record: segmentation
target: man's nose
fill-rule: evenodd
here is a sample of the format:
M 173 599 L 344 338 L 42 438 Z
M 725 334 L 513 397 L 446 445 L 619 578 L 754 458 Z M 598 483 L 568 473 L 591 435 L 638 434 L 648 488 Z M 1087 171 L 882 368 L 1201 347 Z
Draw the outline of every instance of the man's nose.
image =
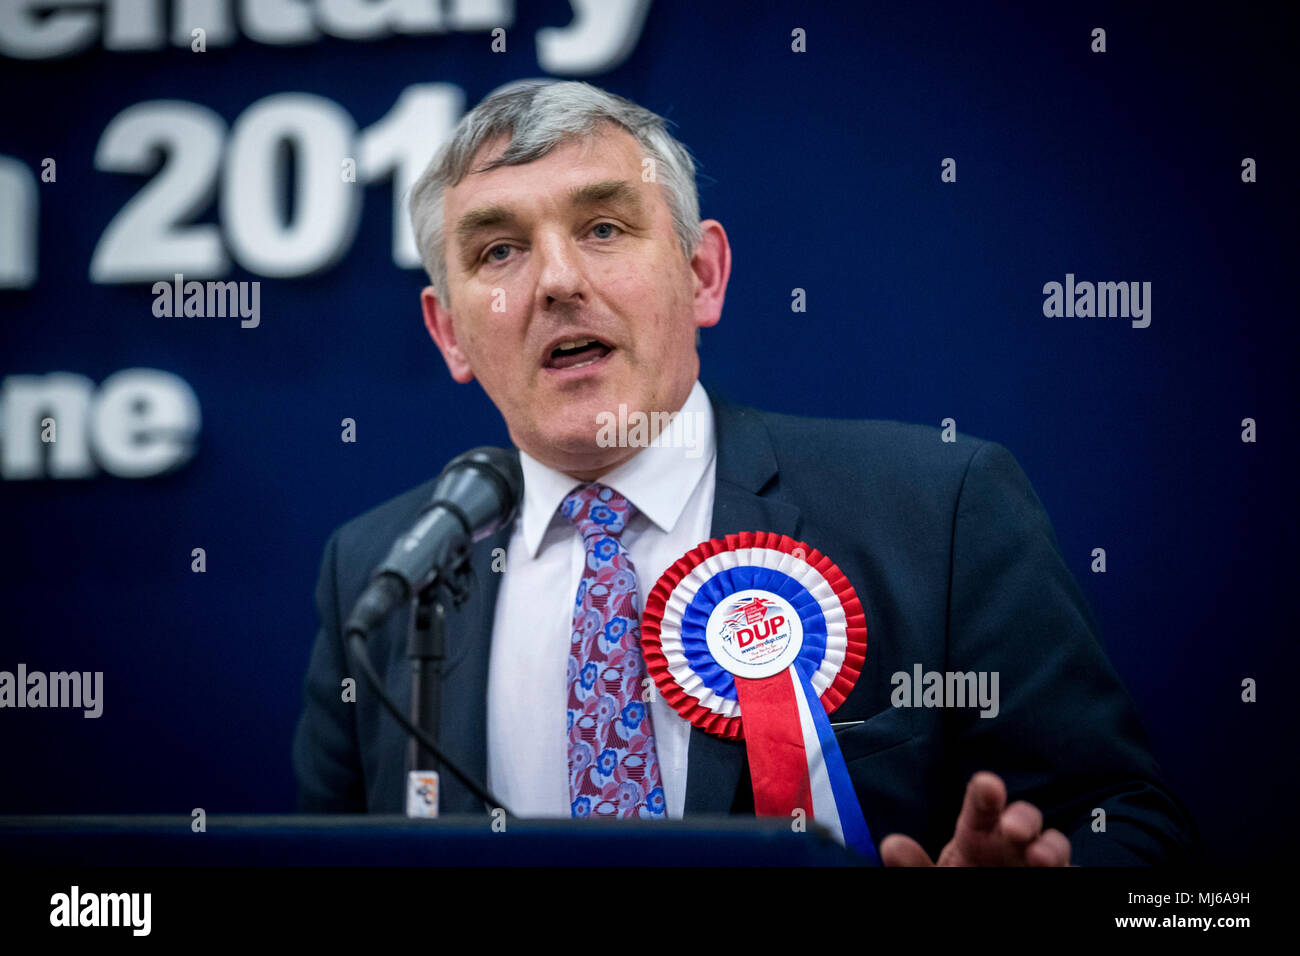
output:
M 539 261 L 538 296 L 544 305 L 550 306 L 558 302 L 582 301 L 585 291 L 585 278 L 583 274 L 576 244 L 571 237 L 553 231 L 536 243 L 534 254 Z

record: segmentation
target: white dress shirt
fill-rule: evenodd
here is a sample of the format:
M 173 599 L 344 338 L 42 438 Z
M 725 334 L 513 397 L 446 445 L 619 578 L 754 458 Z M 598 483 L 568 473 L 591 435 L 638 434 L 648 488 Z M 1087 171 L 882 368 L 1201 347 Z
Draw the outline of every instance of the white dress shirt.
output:
M 570 648 L 573 606 L 585 561 L 585 547 L 577 528 L 556 510 L 568 493 L 586 483 L 548 467 L 520 451 L 525 493 L 509 542 L 495 610 L 488 680 L 487 723 L 488 786 L 513 812 L 521 817 L 569 817 L 567 706 L 567 664 Z M 712 409 L 706 392 L 697 380 L 681 410 L 684 427 L 657 445 L 651 444 L 597 480 L 624 496 L 637 510 L 621 537 L 636 572 L 640 607 L 664 570 L 688 551 L 709 538 L 714 497 L 716 445 Z M 685 802 L 689 724 L 656 692 L 650 705 L 668 817 L 681 819 Z

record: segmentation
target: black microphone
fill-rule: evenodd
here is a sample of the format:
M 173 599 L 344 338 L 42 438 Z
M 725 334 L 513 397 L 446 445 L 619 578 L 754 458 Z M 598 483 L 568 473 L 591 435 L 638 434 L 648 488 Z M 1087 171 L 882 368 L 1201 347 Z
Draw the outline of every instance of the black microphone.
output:
M 357 602 L 345 625 L 345 640 L 355 661 L 382 705 L 412 737 L 409 771 L 431 770 L 431 765 L 421 766 L 421 761 L 438 760 L 488 807 L 509 810 L 486 788 L 453 761 L 439 747 L 436 741 L 441 658 L 441 605 L 431 608 L 430 622 L 421 625 L 417 612 L 407 635 L 412 671 L 412 716 L 408 720 L 385 691 L 384 683 L 370 661 L 366 638 L 399 606 L 419 594 L 423 603 L 426 589 L 459 570 L 467 559 L 471 545 L 512 522 L 522 497 L 523 479 L 517 456 L 495 447 L 479 447 L 452 459 L 438 478 L 430 503 L 421 511 L 412 528 L 396 541 L 383 561 L 375 569 L 370 583 Z
M 443 469 L 429 503 L 421 512 L 413 526 L 395 542 L 384 561 L 376 567 L 369 585 L 355 604 L 345 626 L 345 635 L 369 636 L 391 612 L 466 560 L 471 544 L 485 538 L 514 519 L 522 493 L 523 479 L 517 456 L 502 449 L 484 446 L 462 453 Z

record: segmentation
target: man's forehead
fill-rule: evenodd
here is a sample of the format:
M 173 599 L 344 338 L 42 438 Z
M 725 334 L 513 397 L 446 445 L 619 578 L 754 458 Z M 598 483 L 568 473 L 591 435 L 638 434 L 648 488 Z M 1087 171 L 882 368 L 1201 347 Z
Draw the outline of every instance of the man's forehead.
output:
M 558 168 L 549 170 L 544 191 L 558 190 L 562 198 L 575 199 L 575 187 L 600 181 L 625 180 L 634 188 L 640 185 L 641 156 L 642 150 L 637 140 L 623 128 L 606 123 L 589 135 L 567 136 L 545 155 L 529 163 L 499 167 L 483 172 L 474 172 L 494 160 L 509 146 L 510 135 L 503 135 L 483 146 L 470 163 L 471 171 L 461 182 L 445 190 L 444 207 L 448 212 L 462 213 L 468 208 L 487 201 L 508 204 L 512 196 L 526 197 L 538 190 L 533 183 L 522 193 L 514 185 L 518 180 L 534 179 L 535 168 L 544 164 Z

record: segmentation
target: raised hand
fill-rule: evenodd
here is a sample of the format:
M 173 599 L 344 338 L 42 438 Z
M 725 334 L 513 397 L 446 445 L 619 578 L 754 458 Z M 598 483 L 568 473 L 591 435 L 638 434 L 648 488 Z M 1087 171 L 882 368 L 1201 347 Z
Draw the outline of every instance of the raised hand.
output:
M 890 834 L 880 845 L 881 861 L 888 866 L 1069 866 L 1070 845 L 1066 837 L 1057 829 L 1042 830 L 1043 814 L 1030 803 L 1021 800 L 1007 807 L 1006 789 L 1002 780 L 992 772 L 982 771 L 975 774 L 969 782 L 953 836 L 943 849 L 936 864 L 916 840 L 900 834 Z

